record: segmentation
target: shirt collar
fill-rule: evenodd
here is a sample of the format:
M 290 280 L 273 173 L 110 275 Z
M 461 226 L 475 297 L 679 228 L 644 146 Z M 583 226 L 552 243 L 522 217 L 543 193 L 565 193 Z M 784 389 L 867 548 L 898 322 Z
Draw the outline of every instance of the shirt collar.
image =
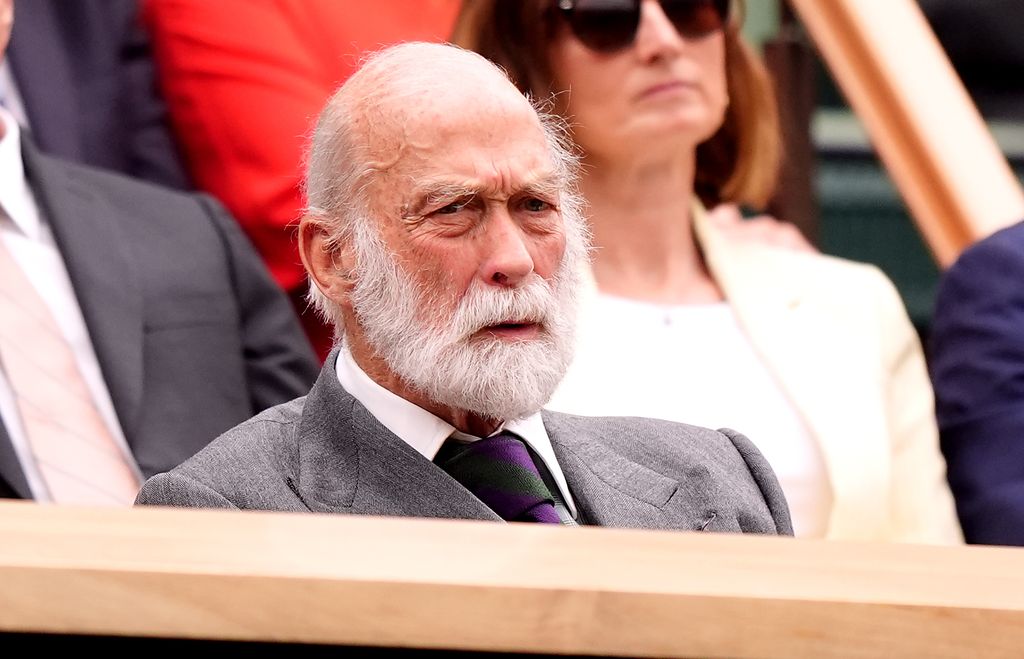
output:
M 429 460 L 433 460 L 443 443 L 456 429 L 451 425 L 433 414 L 383 387 L 367 375 L 355 362 L 350 352 L 343 347 L 339 352 L 336 364 L 337 376 L 343 388 L 354 397 L 386 428 Z
M 367 375 L 357 364 L 348 350 L 343 346 L 338 353 L 335 370 L 340 383 L 345 390 L 354 397 L 386 428 L 426 458 L 432 461 L 446 440 L 452 435 L 463 441 L 474 441 L 480 438 L 463 433 L 446 421 L 383 387 Z M 563 474 L 558 463 L 539 411 L 523 419 L 505 422 L 494 434 L 506 430 L 514 433 L 525 441 L 543 461 L 558 487 L 571 514 L 576 517 L 576 509 Z
M 0 119 L 5 129 L 5 134 L 0 140 L 0 207 L 13 223 L 16 228 L 32 239 L 38 239 L 41 229 L 39 216 L 26 180 L 21 152 L 21 130 L 14 118 L 6 109 L 0 106 Z

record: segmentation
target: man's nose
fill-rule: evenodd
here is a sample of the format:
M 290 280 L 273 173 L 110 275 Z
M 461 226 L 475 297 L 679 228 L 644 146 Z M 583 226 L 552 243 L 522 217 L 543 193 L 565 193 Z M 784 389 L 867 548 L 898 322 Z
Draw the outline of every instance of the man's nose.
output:
M 488 233 L 488 256 L 483 265 L 481 274 L 485 282 L 491 285 L 517 288 L 534 270 L 534 261 L 528 247 L 528 238 L 522 229 L 510 216 L 507 212 L 503 211 L 491 218 Z

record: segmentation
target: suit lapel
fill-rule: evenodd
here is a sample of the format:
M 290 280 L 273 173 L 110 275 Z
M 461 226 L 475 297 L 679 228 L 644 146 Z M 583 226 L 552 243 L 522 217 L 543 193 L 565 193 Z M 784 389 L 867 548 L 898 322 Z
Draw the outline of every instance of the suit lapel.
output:
M 296 488 L 307 506 L 315 512 L 327 512 L 377 515 L 455 518 L 500 521 L 498 516 L 454 479 L 380 424 L 359 402 L 341 387 L 334 368 L 337 353 L 336 349 L 329 357 L 306 401 L 299 431 L 299 481 Z
M 83 161 L 83 147 L 79 138 L 80 103 L 72 69 L 66 49 L 60 41 L 60 23 L 56 14 L 59 4 L 46 2 L 24 2 L 17 5 L 17 17 L 11 34 L 10 63 L 16 82 L 33 81 L 20 84 L 18 90 L 31 120 L 31 127 L 40 144 L 48 151 L 76 161 Z
M 694 215 L 694 228 L 712 275 L 722 288 L 752 344 L 797 409 L 820 448 L 833 494 L 829 536 L 849 524 L 862 531 L 878 524 L 878 510 L 884 510 L 887 489 L 884 466 L 889 462 L 882 441 L 887 429 L 873 427 L 870 416 L 849 412 L 862 404 L 865 393 L 878 390 L 882 383 L 865 380 L 864 374 L 871 372 L 862 361 L 878 358 L 855 350 L 857 346 L 871 343 L 854 319 L 840 320 L 830 310 L 815 308 L 815 297 L 806 292 L 815 286 L 829 286 L 829 282 L 813 281 L 813 265 L 798 263 L 805 255 L 780 251 L 759 245 L 730 242 L 717 233 L 700 207 Z
M 40 154 L 26 141 L 23 145 L 26 177 L 51 228 L 69 275 L 109 392 L 125 435 L 130 444 L 142 394 L 143 382 L 143 308 L 137 268 L 124 237 L 118 230 L 121 213 L 99 197 L 94 189 L 75 178 L 75 170 Z M 142 217 L 126 219 L 126 221 L 143 221 Z
M 700 528 L 701 524 L 691 516 L 680 517 L 666 508 L 668 502 L 679 488 L 680 482 L 655 472 L 606 447 L 601 438 L 593 435 L 593 426 L 578 423 L 578 418 L 546 411 L 541 412 L 547 432 L 559 464 L 584 523 L 594 525 L 618 527 L 644 526 L 651 528 Z M 638 508 L 645 518 L 639 525 Z

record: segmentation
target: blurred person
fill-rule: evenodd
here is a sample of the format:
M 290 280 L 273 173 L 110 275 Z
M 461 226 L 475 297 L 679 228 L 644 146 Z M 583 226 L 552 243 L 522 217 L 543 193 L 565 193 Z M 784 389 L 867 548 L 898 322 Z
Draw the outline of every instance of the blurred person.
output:
M 139 23 L 137 0 L 22 0 L 16 3 L 18 16 L 10 40 L 7 60 L 0 68 L 0 101 L 29 132 L 41 151 L 57 157 L 110 170 L 179 189 L 190 187 L 168 127 L 166 108 L 157 92 L 148 38 Z
M 932 394 L 920 345 L 893 284 L 875 268 L 803 250 L 794 229 L 764 218 L 752 225 L 743 224 L 735 204 L 763 205 L 774 186 L 780 140 L 772 88 L 764 67 L 739 34 L 741 5 L 724 0 L 528 0 L 523 2 L 474 0 L 465 3 L 453 39 L 505 67 L 523 91 L 539 99 L 552 97 L 553 107 L 568 119 L 583 160 L 581 190 L 587 202 L 595 249 L 592 269 L 586 272 L 576 358 L 550 403 L 551 409 L 577 414 L 635 415 L 741 429 L 753 436 L 778 475 L 789 502 L 797 535 L 837 539 L 949 543 L 962 540 L 937 441 Z
M 314 134 L 306 183 L 308 210 L 299 227 L 300 253 L 311 280 L 312 300 L 343 336 L 308 396 L 268 411 L 226 433 L 188 462 L 145 483 L 138 502 L 147 504 L 432 517 L 733 532 L 792 533 L 785 501 L 769 466 L 743 435 L 663 421 L 616 418 L 585 418 L 540 411 L 570 361 L 579 266 L 588 257 L 586 236 L 573 184 L 575 161 L 562 144 L 558 123 L 543 120 L 500 70 L 476 54 L 445 45 L 414 43 L 388 48 L 368 61 L 328 102 Z
M 310 338 L 323 358 L 332 346 L 331 330 L 305 305 L 306 281 L 295 243 L 295 226 L 302 212 L 301 178 L 302 152 L 315 118 L 332 92 L 355 70 L 362 54 L 392 43 L 409 40 L 443 40 L 451 31 L 459 0 L 376 0 L 372 3 L 329 0 L 148 0 L 145 5 L 145 22 L 152 35 L 161 84 L 169 104 L 173 126 L 185 152 L 188 169 L 198 187 L 216 196 L 240 222 L 280 285 L 288 292 Z
M 949 477 L 966 540 L 971 543 L 1024 545 L 1024 222 L 998 232 L 967 249 L 942 278 L 932 325 L 930 344 L 930 367 L 935 390 L 942 449 L 948 462 Z
M 316 360 L 287 301 L 233 221 L 209 198 L 177 192 L 41 154 L 6 109 L 0 110 L 0 496 L 69 504 L 128 505 L 133 501 L 144 477 L 173 468 L 226 429 L 265 408 L 303 394 L 316 376 Z M 0 61 L 6 45 L 12 18 L 12 0 L 0 0 Z

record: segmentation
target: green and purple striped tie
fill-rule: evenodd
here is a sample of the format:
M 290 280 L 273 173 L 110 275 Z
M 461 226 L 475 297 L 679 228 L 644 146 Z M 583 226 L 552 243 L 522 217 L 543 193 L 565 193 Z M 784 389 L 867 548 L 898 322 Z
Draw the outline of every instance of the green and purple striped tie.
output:
M 512 433 L 502 433 L 463 445 L 451 440 L 443 446 L 435 460 L 442 468 L 506 521 L 522 522 L 561 523 L 550 491 L 544 482 L 525 444 Z

